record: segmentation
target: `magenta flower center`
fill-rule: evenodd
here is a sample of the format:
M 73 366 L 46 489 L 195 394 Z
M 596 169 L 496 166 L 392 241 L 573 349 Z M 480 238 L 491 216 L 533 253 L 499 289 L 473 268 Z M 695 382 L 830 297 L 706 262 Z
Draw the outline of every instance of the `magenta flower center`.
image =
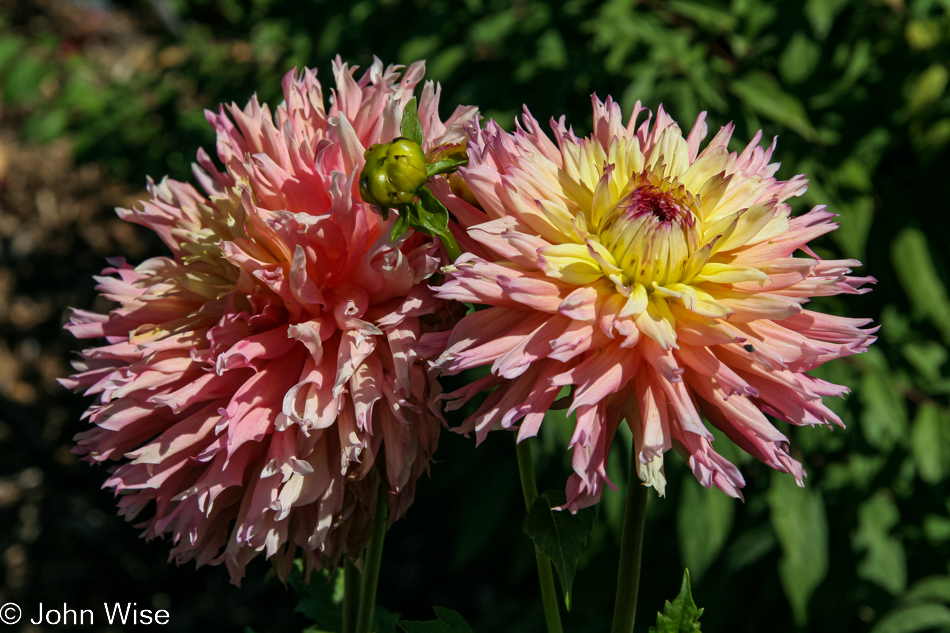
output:
M 698 200 L 681 186 L 671 186 L 648 173 L 641 176 L 631 183 L 631 192 L 621 198 L 607 215 L 598 236 L 600 242 L 611 254 L 618 270 L 615 275 L 608 275 L 625 295 L 634 284 L 643 284 L 650 292 L 654 282 L 662 284 L 681 282 L 686 262 L 699 246 L 697 219 Z
M 663 191 L 651 184 L 645 184 L 638 187 L 620 203 L 627 206 L 625 215 L 631 219 L 646 214 L 650 214 L 660 222 L 681 224 L 685 223 L 692 225 L 693 221 L 691 211 L 669 191 Z

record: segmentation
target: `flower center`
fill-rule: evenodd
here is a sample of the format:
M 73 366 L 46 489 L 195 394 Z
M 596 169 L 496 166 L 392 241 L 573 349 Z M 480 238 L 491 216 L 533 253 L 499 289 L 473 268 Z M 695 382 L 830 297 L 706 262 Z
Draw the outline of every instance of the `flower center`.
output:
M 689 209 L 684 207 L 670 191 L 663 191 L 651 184 L 643 184 L 637 188 L 629 195 L 621 201 L 620 205 L 626 205 L 625 215 L 629 218 L 634 218 L 650 213 L 656 220 L 669 223 L 676 222 L 684 222 L 692 224 L 693 220 Z
M 650 173 L 636 176 L 630 188 L 631 192 L 619 200 L 607 215 L 607 220 L 599 233 L 600 241 L 612 255 L 621 274 L 608 275 L 616 285 L 628 287 L 639 282 L 650 290 L 654 282 L 660 286 L 680 281 L 684 267 L 691 254 L 698 248 L 699 238 L 696 210 L 699 201 L 683 187 L 660 179 Z

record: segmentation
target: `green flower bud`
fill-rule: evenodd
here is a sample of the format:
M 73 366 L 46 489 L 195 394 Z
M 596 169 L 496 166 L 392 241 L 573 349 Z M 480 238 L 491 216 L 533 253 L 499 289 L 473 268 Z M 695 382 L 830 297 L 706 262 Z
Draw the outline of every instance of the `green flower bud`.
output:
M 366 162 L 360 176 L 360 195 L 365 202 L 384 208 L 411 203 L 428 178 L 424 152 L 418 144 L 408 139 L 400 137 L 387 144 L 374 144 L 363 154 Z

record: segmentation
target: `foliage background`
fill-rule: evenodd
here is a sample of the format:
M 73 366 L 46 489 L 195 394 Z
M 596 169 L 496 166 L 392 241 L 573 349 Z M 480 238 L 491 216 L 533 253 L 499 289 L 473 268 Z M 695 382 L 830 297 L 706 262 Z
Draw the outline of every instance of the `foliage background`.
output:
M 374 53 L 389 63 L 428 58 L 428 77 L 443 82 L 443 104 L 474 103 L 509 128 L 523 101 L 539 119 L 565 114 L 578 132 L 589 131 L 589 93 L 613 94 L 628 111 L 634 100 L 665 107 L 685 127 L 705 109 L 712 129 L 733 119 L 740 142 L 762 128 L 766 139 L 779 134 L 780 176 L 808 173 L 812 185 L 796 211 L 824 203 L 841 216 L 841 229 L 818 243 L 821 255 L 861 258 L 878 283 L 871 295 L 823 301 L 821 308 L 850 316 L 870 316 L 882 325 L 881 339 L 866 356 L 835 362 L 820 373 L 854 387 L 854 395 L 835 404 L 848 429 L 787 429 L 809 473 L 805 490 L 734 451 L 749 483 L 744 504 L 699 487 L 676 456 L 668 458 L 668 498 L 650 500 L 639 629 L 645 631 L 663 600 L 676 594 L 683 565 L 690 568 L 705 631 L 950 631 L 950 422 L 948 418 L 950 319 L 946 239 L 950 128 L 950 0 L 696 0 L 648 1 L 434 0 L 157 0 L 115 4 L 106 0 L 0 0 L 0 546 L 3 571 L 0 602 L 17 601 L 29 612 L 37 602 L 83 608 L 126 599 L 173 614 L 168 630 L 298 631 L 309 625 L 295 593 L 264 577 L 268 565 L 256 560 L 243 589 L 232 588 L 223 569 L 167 566 L 167 543 L 144 543 L 116 516 L 109 493 L 97 490 L 106 473 L 77 462 L 68 452 L 86 403 L 56 385 L 76 344 L 61 332 L 66 306 L 108 309 L 93 293 L 91 276 L 117 253 L 135 262 L 162 251 L 154 238 L 117 220 L 110 208 L 131 203 L 144 187 L 144 175 L 188 178 L 191 156 L 214 140 L 201 111 L 226 100 L 244 103 L 253 91 L 271 104 L 278 102 L 280 76 L 294 66 L 315 65 L 326 79 L 333 54 L 366 67 Z M 429 480 L 421 481 L 416 504 L 388 535 L 378 603 L 411 619 L 430 619 L 432 604 L 459 610 L 477 631 L 542 631 L 543 625 L 510 434 L 496 434 L 476 451 L 470 440 L 446 433 Z M 621 491 L 606 495 L 576 578 L 573 611 L 565 616 L 566 631 L 607 631 L 613 598 L 627 455 L 617 450 L 610 467 Z M 559 489 L 567 472 L 567 420 L 551 419 L 535 448 L 542 487 Z

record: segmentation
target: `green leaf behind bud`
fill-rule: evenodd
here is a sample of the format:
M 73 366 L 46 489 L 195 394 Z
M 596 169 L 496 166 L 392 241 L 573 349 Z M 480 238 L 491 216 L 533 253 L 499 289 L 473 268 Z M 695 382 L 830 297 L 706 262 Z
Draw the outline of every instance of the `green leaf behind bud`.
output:
M 413 227 L 428 234 L 439 237 L 452 262 L 460 256 L 461 252 L 448 226 L 449 216 L 449 210 L 424 186 L 418 191 L 419 203 L 416 207 L 418 224 Z
M 410 226 L 410 205 L 407 205 L 400 208 L 398 216 L 391 229 L 390 238 L 394 242 L 406 232 Z
M 406 105 L 403 111 L 403 116 L 401 126 L 401 135 L 406 138 L 412 140 L 420 146 L 422 146 L 424 142 L 423 132 L 418 113 L 416 97 L 413 97 Z

